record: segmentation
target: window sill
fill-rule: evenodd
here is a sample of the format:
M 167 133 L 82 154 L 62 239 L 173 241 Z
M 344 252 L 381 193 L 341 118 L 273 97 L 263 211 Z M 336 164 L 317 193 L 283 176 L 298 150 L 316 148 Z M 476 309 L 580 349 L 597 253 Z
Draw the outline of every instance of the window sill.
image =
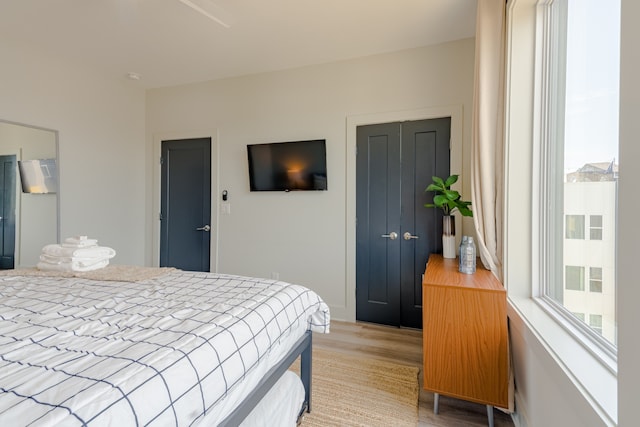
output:
M 558 322 L 563 319 L 557 319 L 543 308 L 544 303 L 531 298 L 518 297 L 513 295 L 508 298 L 511 306 L 548 353 L 606 424 L 617 425 L 617 362 L 608 354 L 595 345 L 586 340 L 582 342 L 574 337 L 582 333 L 566 322 L 561 326 Z

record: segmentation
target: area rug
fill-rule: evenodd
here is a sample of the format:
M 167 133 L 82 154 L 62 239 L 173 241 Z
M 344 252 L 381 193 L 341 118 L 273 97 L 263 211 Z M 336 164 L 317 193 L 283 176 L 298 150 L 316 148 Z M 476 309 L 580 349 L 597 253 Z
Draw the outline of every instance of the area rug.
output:
M 311 413 L 305 413 L 301 427 L 352 426 L 375 427 L 373 426 L 416 426 L 418 421 L 418 403 L 419 389 L 418 378 L 419 368 L 361 357 L 320 349 L 313 349 L 313 361 Z M 297 370 L 299 365 L 295 364 L 292 370 Z

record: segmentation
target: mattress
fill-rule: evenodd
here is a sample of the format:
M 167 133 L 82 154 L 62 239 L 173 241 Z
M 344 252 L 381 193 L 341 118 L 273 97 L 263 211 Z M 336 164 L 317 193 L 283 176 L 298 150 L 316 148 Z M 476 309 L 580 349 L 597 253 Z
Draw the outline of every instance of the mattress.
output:
M 176 270 L 155 278 L 141 281 L 100 281 L 74 277 L 0 276 L 0 425 L 194 425 L 206 418 L 207 425 L 229 414 L 259 380 L 306 331 L 329 332 L 329 309 L 316 293 L 302 286 L 248 277 L 181 271 Z

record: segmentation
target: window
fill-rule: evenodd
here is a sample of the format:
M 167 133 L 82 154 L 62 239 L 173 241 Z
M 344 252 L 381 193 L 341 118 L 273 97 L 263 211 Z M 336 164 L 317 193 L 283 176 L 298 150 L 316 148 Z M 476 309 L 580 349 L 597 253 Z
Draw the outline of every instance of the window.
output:
M 590 314 L 589 317 L 589 323 L 590 327 L 594 329 L 598 334 L 602 334 L 602 315 L 596 314 Z
M 584 239 L 585 219 L 585 215 L 566 215 L 566 228 L 565 237 L 568 239 Z
M 616 299 L 617 253 L 623 254 L 616 242 L 620 217 L 625 228 L 636 230 L 627 215 L 618 216 L 616 199 L 601 201 L 597 189 L 617 185 L 617 162 L 605 152 L 606 161 L 598 161 L 602 156 L 586 155 L 580 166 L 565 170 L 565 80 L 557 77 L 568 74 L 560 66 L 550 67 L 549 61 L 567 57 L 567 53 L 558 50 L 568 44 L 552 37 L 566 33 L 567 14 L 594 15 L 587 9 L 605 2 L 602 19 L 585 26 L 586 30 L 596 34 L 588 37 L 588 43 L 608 43 L 608 36 L 620 34 L 617 25 L 611 26 L 611 18 L 620 19 L 620 1 L 583 0 L 570 3 L 565 0 L 508 0 L 507 65 L 505 195 L 505 254 L 504 272 L 511 304 L 516 308 L 511 322 L 520 332 L 520 354 L 547 354 L 531 363 L 521 356 L 520 372 L 530 379 L 548 372 L 559 372 L 558 383 L 576 385 L 562 388 L 567 400 L 561 403 L 543 390 L 535 390 L 531 396 L 544 405 L 560 410 L 568 403 L 588 401 L 594 410 L 580 415 L 586 425 L 618 425 L 618 394 L 621 389 L 627 392 L 634 384 L 618 384 L 615 338 Z M 586 291 L 565 290 L 566 266 L 585 266 Z M 585 215 L 585 239 L 566 239 L 566 215 Z M 590 266 L 602 268 L 603 293 L 588 293 Z M 603 215 L 603 240 L 590 240 L 590 215 Z M 596 134 L 601 135 L 599 121 L 593 121 L 582 129 L 585 153 Z M 620 62 L 608 52 L 604 55 L 594 51 L 593 56 L 614 69 Z M 620 189 L 620 200 L 635 200 L 631 184 Z M 590 323 L 590 314 L 602 316 L 602 336 Z M 628 96 L 620 105 L 633 115 L 633 96 Z M 590 74 L 598 69 L 587 64 L 581 69 Z M 599 139 L 607 143 L 617 141 L 617 135 Z M 576 189 L 583 187 L 582 191 L 564 191 L 565 183 Z M 629 280 L 628 269 L 624 266 L 622 279 Z M 626 181 L 627 173 L 638 174 L 625 168 L 622 179 Z M 528 333 L 534 334 L 539 340 L 526 340 Z M 615 44 L 606 49 L 615 53 L 618 48 Z M 548 74 L 551 70 L 557 70 L 551 82 Z M 621 304 L 626 309 L 631 309 L 632 303 Z M 529 402 L 523 398 L 525 413 Z M 623 338 L 631 338 L 627 328 Z M 582 196 L 593 193 L 591 200 Z M 613 165 L 609 174 L 607 163 Z M 615 107 L 610 114 L 618 115 Z M 588 163 L 600 163 L 583 168 Z M 625 249 L 630 239 L 624 239 Z M 632 320 L 625 314 L 622 320 Z
M 565 289 L 569 290 L 584 291 L 584 267 L 572 266 L 565 266 Z
M 540 52 L 542 67 L 541 141 L 540 162 L 542 245 L 542 297 L 567 319 L 576 319 L 571 313 L 588 313 L 587 322 L 579 322 L 579 326 L 595 341 L 615 352 L 617 331 L 615 307 L 616 221 L 618 178 L 618 132 L 620 7 L 619 0 L 605 2 L 594 0 L 553 0 L 550 5 L 549 36 Z M 585 273 L 589 274 L 587 281 L 589 294 L 574 292 L 585 291 Z M 580 267 L 592 265 L 596 259 L 600 267 Z
M 590 215 L 590 240 L 602 240 L 602 229 L 603 215 Z
M 585 313 L 574 312 L 573 315 L 581 321 L 584 322 L 585 320 Z
M 589 283 L 589 291 L 593 293 L 602 293 L 602 268 L 596 267 L 590 267 L 589 272 L 590 272 Z

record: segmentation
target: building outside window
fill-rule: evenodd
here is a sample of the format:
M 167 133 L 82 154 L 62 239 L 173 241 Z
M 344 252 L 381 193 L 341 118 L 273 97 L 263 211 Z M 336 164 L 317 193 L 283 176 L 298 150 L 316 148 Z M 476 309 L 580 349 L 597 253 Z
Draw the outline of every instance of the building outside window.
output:
M 543 108 L 547 132 L 543 139 L 543 198 L 540 205 L 559 209 L 548 209 L 544 212 L 545 272 L 543 295 L 570 319 L 579 319 L 584 330 L 596 340 L 601 335 L 605 340 L 602 344 L 615 350 L 617 330 L 616 319 L 616 235 L 618 175 L 618 131 L 620 24 L 620 1 L 576 0 L 554 0 L 552 4 L 553 24 L 549 45 L 544 52 L 546 65 L 546 97 L 550 100 Z M 572 313 L 584 313 L 584 319 Z M 585 278 L 589 286 L 585 290 Z

